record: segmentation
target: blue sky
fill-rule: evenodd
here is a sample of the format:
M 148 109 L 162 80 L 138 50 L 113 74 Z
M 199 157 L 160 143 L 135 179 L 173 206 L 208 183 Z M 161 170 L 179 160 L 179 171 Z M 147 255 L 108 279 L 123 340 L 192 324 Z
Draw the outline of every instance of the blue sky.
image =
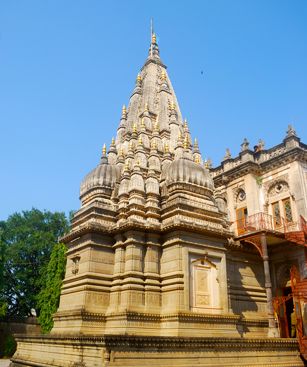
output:
M 147 56 L 150 38 L 150 18 L 153 17 L 162 59 L 166 65 L 178 98 L 183 116 L 187 117 L 193 137 L 197 137 L 203 156 L 211 158 L 216 166 L 221 160 L 228 146 L 234 156 L 238 154 L 243 137 L 247 137 L 253 147 L 261 137 L 269 148 L 283 141 L 288 124 L 292 123 L 303 142 L 307 143 L 307 0 L 265 0 L 157 1 L 42 0 L 32 1 L 0 0 L 0 123 L 1 131 L 0 158 L 0 219 L 5 219 L 14 212 L 34 208 L 62 211 L 79 209 L 79 185 L 84 175 L 98 164 L 103 142 L 109 143 L 118 126 L 122 104 L 127 104 L 138 72 Z

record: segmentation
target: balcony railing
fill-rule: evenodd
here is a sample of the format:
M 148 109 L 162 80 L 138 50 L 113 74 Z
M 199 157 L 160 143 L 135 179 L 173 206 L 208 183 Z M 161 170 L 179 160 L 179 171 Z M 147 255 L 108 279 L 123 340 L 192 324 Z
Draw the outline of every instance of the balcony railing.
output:
M 287 222 L 285 219 L 281 217 L 277 220 L 271 215 L 262 212 L 242 218 L 236 221 L 236 228 L 238 236 L 254 232 L 261 231 L 272 231 L 276 232 L 285 233 L 298 230 L 298 225 L 294 222 Z

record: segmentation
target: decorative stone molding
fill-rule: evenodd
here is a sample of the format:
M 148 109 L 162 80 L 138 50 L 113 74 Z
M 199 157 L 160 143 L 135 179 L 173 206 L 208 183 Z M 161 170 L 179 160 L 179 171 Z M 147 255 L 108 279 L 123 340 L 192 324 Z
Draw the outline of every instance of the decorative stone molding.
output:
M 238 204 L 245 202 L 246 198 L 245 185 L 243 184 L 242 186 L 242 184 L 236 187 L 232 190 L 234 199 L 234 202 Z
M 264 192 L 267 201 L 268 201 L 270 197 L 273 197 L 284 193 L 289 191 L 289 175 L 287 174 L 283 174 L 285 175 L 278 176 L 272 180 L 268 181 L 263 184 Z

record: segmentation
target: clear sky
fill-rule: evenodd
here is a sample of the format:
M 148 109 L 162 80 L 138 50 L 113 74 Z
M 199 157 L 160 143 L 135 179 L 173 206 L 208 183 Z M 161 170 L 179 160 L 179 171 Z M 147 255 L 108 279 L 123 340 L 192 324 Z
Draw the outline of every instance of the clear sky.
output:
M 192 136 L 198 138 L 203 157 L 210 157 L 216 166 L 222 160 L 226 147 L 230 147 L 233 156 L 237 155 L 244 137 L 248 138 L 252 148 L 261 137 L 268 148 L 281 142 L 289 123 L 293 123 L 299 137 L 307 144 L 307 0 L 261 0 L 159 1 L 43 0 L 0 0 L 0 123 L 1 129 L 0 158 L 0 219 L 5 219 L 14 212 L 33 208 L 62 211 L 79 209 L 79 185 L 84 175 L 98 164 L 103 143 L 109 143 L 118 126 L 122 105 L 128 103 L 137 73 L 146 59 L 150 40 L 150 18 L 153 17 L 162 60 L 166 65 L 184 116 L 188 119 Z

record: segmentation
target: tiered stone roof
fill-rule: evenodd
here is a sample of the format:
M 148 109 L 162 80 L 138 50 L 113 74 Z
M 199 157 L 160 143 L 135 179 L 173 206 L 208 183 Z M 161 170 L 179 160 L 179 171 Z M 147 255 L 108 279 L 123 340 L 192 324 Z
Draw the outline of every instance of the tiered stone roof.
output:
M 93 206 L 107 209 L 113 213 L 108 219 L 108 229 L 127 225 L 127 221 L 133 221 L 143 226 L 159 229 L 172 223 L 184 222 L 194 227 L 211 228 L 215 231 L 224 232 L 227 226 L 224 213 L 220 213 L 214 198 L 214 187 L 212 179 L 202 160 L 197 141 L 193 145 L 187 121 L 183 121 L 177 99 L 165 66 L 161 60 L 155 34 L 153 33 L 150 46 L 148 58 L 137 76 L 134 88 L 127 108 L 123 105 L 121 117 L 116 137 L 112 142 L 107 153 L 104 147 L 100 164 L 87 175 L 81 183 L 80 194 L 82 205 L 79 215 Z M 75 224 L 81 225 L 77 214 Z

